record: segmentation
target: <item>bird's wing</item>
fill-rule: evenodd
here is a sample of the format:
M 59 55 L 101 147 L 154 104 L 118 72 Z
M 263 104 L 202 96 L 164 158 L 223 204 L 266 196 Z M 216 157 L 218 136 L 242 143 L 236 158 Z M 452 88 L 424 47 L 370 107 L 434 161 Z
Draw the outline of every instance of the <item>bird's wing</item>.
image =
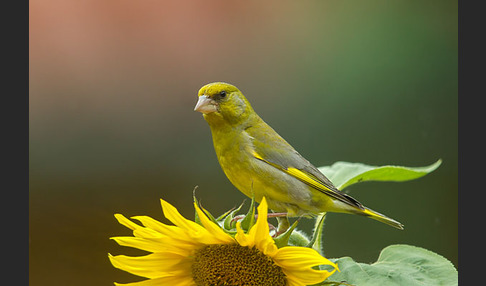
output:
M 361 209 L 365 209 L 361 204 L 353 198 L 343 193 L 336 188 L 329 179 L 307 160 L 303 157 L 289 144 L 268 125 L 264 123 L 268 128 L 247 128 L 245 131 L 251 136 L 253 145 L 252 154 L 255 158 L 268 164 L 299 180 L 311 187 L 333 198 L 349 205 Z

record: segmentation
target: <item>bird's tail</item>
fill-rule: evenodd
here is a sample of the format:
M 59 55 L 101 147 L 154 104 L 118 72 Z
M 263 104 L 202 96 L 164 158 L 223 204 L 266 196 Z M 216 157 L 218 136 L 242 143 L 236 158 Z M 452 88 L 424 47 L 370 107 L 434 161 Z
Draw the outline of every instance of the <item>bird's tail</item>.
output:
M 365 216 L 389 225 L 401 230 L 403 230 L 403 224 L 385 216 L 385 215 L 379 213 L 368 208 L 364 207 L 365 208 L 358 213 L 359 214 Z

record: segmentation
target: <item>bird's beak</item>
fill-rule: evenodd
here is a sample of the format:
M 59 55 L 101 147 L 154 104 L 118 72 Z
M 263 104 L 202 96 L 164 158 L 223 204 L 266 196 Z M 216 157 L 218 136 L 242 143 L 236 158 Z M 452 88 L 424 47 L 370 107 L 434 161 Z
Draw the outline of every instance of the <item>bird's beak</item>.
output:
M 204 114 L 208 114 L 217 111 L 217 104 L 214 100 L 209 97 L 205 95 L 201 95 L 200 97 L 199 95 L 198 101 L 194 109 L 196 111 L 200 112 Z

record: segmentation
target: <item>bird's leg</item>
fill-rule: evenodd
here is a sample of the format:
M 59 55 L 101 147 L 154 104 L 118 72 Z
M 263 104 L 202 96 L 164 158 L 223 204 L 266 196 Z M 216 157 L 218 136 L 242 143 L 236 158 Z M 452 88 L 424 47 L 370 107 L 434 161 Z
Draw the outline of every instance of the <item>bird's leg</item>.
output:
M 277 236 L 283 233 L 289 229 L 290 225 L 287 215 L 285 213 L 285 216 L 278 216 L 276 217 L 278 222 L 277 232 L 276 232 L 275 236 Z
M 287 213 L 268 213 L 267 216 L 267 218 L 277 218 L 278 221 L 280 217 L 286 217 L 287 215 Z M 236 215 L 232 220 L 232 222 L 237 221 L 242 219 L 247 215 Z M 255 219 L 259 218 L 258 217 L 258 214 L 255 214 Z
M 277 218 L 278 221 L 280 217 L 287 217 L 287 213 L 268 213 L 267 216 L 267 218 Z
M 244 215 L 236 215 L 231 221 L 232 223 L 236 221 L 241 220 L 246 216 Z

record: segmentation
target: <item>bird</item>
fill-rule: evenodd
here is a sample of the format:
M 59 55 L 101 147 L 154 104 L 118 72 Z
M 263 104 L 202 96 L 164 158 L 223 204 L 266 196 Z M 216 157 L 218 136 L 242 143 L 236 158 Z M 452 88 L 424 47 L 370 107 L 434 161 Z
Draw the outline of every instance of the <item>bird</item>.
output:
M 234 186 L 245 195 L 259 203 L 264 196 L 271 211 L 285 214 L 278 221 L 278 233 L 283 232 L 290 227 L 288 217 L 313 217 L 328 212 L 354 214 L 367 217 L 399 229 L 403 229 L 403 224 L 366 207 L 351 196 L 341 191 L 320 171 L 299 153 L 255 112 L 250 103 L 240 90 L 234 85 L 223 82 L 214 82 L 202 86 L 198 92 L 198 99 L 194 110 L 201 113 L 210 128 L 215 152 L 219 163 L 225 175 Z

